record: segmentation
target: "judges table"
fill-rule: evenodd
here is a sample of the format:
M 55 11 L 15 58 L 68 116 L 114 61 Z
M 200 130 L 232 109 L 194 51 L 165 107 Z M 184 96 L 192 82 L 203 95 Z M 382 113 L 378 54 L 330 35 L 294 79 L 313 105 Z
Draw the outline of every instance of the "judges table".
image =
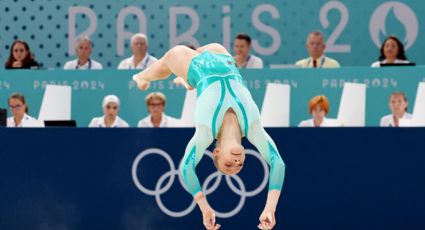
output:
M 187 143 L 194 133 L 194 129 L 52 129 L 14 129 L 0 128 L 0 229 L 202 229 L 202 218 L 189 193 L 185 191 L 177 176 L 177 169 Z M 425 230 L 425 171 L 424 128 L 333 128 L 325 129 L 277 128 L 267 130 L 276 143 L 286 165 L 285 183 L 276 213 L 277 229 L 295 230 L 328 229 L 356 230 L 361 229 L 394 229 Z M 207 197 L 211 205 L 217 212 L 217 222 L 221 224 L 223 229 L 255 229 L 266 199 L 268 167 L 264 165 L 255 149 L 244 140 L 247 157 L 243 170 L 237 177 L 227 178 L 217 173 L 209 156 L 204 156 L 197 168 L 201 184 L 207 191 Z
M 364 83 L 366 87 L 365 126 L 378 126 L 381 117 L 390 113 L 388 104 L 391 93 L 395 91 L 401 91 L 405 92 L 409 101 L 409 114 L 413 109 L 419 82 L 425 81 L 424 66 L 417 67 L 391 67 L 387 68 L 347 67 L 339 69 L 280 69 L 242 70 L 241 73 L 246 84 L 259 108 L 262 108 L 267 85 L 270 82 L 290 85 L 290 105 L 289 122 L 290 126 L 296 126 L 303 120 L 310 118 L 308 111 L 309 100 L 316 95 L 325 95 L 329 98 L 330 106 L 329 118 L 337 118 L 344 82 Z M 117 95 L 121 101 L 119 116 L 128 122 L 132 127 L 136 127 L 139 120 L 148 115 L 145 100 L 147 94 L 154 91 L 159 91 L 167 95 L 167 103 L 165 109 L 166 114 L 177 118 L 181 118 L 186 90 L 173 84 L 172 78 L 162 81 L 151 83 L 149 91 L 139 91 L 131 76 L 137 71 L 104 70 L 100 71 L 66 71 L 60 70 L 42 71 L 10 71 L 0 70 L 0 107 L 7 108 L 7 97 L 14 92 L 20 92 L 25 95 L 29 106 L 29 114 L 34 117 L 38 117 L 46 85 L 68 85 L 72 88 L 71 118 L 77 121 L 78 127 L 87 127 L 93 117 L 103 116 L 102 101 L 105 96 L 111 94 Z M 275 98 L 274 107 L 281 107 L 283 99 Z

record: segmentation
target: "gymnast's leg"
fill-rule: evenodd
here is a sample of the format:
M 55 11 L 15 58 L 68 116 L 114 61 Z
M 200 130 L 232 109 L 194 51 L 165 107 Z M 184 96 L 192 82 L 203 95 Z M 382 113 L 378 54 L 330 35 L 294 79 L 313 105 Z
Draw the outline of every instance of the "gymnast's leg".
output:
M 168 51 L 165 55 L 152 65 L 148 68 L 137 74 L 132 77 L 137 83 L 140 89 L 144 90 L 148 88 L 149 82 L 168 78 L 172 73 L 179 77 L 187 81 L 187 75 L 189 67 L 193 58 L 197 56 L 199 53 L 185 46 L 180 45 L 174 47 Z
M 231 54 L 229 53 L 225 47 L 220 44 L 216 43 L 210 43 L 212 44 L 208 44 L 197 49 L 198 52 L 201 53 L 205 51 L 208 51 L 219 54 L 223 54 L 231 56 Z

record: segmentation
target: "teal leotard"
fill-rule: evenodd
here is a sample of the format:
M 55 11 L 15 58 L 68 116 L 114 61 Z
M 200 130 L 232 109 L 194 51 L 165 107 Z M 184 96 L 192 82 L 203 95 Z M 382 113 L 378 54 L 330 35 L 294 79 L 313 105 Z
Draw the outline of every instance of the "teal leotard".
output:
M 241 75 L 235 64 L 233 57 L 222 54 L 217 54 L 206 51 L 192 59 L 188 72 L 188 81 L 191 86 L 197 89 L 197 103 L 195 113 L 196 132 L 186 147 L 185 154 L 180 166 L 180 173 L 188 191 L 194 196 L 201 191 L 201 187 L 195 171 L 195 168 L 201 159 L 206 149 L 216 139 L 224 118 L 225 113 L 231 108 L 236 113 L 242 133 L 259 151 L 270 166 L 269 185 L 269 190 L 281 190 L 283 183 L 285 171 L 285 165 L 273 141 L 263 128 L 260 122 L 260 113 L 248 90 L 245 86 Z

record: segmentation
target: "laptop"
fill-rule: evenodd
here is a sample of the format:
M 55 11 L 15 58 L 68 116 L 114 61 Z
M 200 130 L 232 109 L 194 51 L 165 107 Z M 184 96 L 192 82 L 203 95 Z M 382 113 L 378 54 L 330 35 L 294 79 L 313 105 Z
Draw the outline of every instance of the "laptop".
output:
M 7 125 L 7 110 L 5 109 L 0 108 L 0 127 L 6 127 Z
M 76 121 L 74 120 L 46 120 L 44 121 L 45 127 L 64 127 L 73 128 L 77 126 Z

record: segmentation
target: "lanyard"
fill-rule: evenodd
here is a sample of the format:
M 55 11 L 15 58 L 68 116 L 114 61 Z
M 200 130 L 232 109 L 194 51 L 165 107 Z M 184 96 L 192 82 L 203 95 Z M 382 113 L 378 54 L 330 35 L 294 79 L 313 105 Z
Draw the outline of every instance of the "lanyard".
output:
M 246 68 L 247 67 L 249 60 L 250 62 L 251 55 L 248 55 L 248 56 L 245 63 L 242 67 L 242 68 Z
M 149 55 L 148 55 L 146 60 L 143 66 L 143 70 L 144 69 L 146 68 L 148 63 L 149 63 L 150 57 Z
M 317 67 L 322 67 L 324 64 L 326 60 L 326 57 L 323 57 L 321 61 L 320 66 Z M 308 67 L 311 63 L 312 61 L 312 58 L 310 58 L 307 64 Z
M 149 64 L 150 59 L 150 55 L 147 55 L 146 61 L 144 63 L 142 67 L 142 69 L 146 69 L 148 62 Z M 136 66 L 134 67 L 136 69 L 137 68 Z M 132 66 L 129 67 L 133 68 Z M 133 62 L 134 64 L 134 61 Z
M 88 59 L 88 69 L 91 69 L 91 59 Z M 78 60 L 77 61 L 76 69 L 79 69 Z

